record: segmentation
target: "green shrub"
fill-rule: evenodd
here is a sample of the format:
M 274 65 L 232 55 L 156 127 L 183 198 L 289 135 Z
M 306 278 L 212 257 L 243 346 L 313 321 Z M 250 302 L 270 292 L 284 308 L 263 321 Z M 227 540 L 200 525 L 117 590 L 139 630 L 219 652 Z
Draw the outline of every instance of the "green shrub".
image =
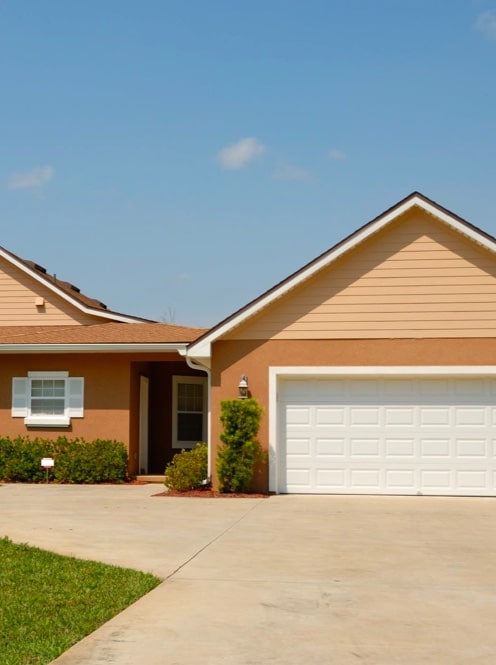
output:
M 41 459 L 44 457 L 53 457 L 53 443 L 50 441 L 44 441 L 38 438 L 32 440 L 27 437 L 18 437 L 13 440 L 6 438 L 0 439 L 0 478 L 4 480 L 9 480 L 17 482 L 40 482 L 46 479 L 46 472 L 41 466 Z
M 256 399 L 250 398 L 242 400 L 225 400 L 221 402 L 221 422 L 223 426 L 223 431 L 220 436 L 222 443 L 218 452 L 218 466 L 219 488 L 221 492 L 247 492 L 253 477 L 256 464 L 264 457 L 260 444 L 256 438 L 259 430 L 261 417 L 263 412 Z
M 62 483 L 83 483 L 124 482 L 127 475 L 127 451 L 123 443 L 110 440 L 96 440 L 89 443 L 83 439 L 69 439 L 62 437 L 52 440 L 37 438 L 19 437 L 13 440 L 6 438 L 0 438 L 0 479 L 15 482 L 41 482 L 46 480 L 46 472 L 41 466 L 41 458 L 52 457 L 56 465 L 49 471 L 49 478 Z
M 183 450 L 179 453 L 175 454 L 172 460 L 167 466 L 165 470 L 165 478 L 164 482 L 169 490 L 182 492 L 198 488 L 204 486 L 208 475 L 208 451 L 207 444 L 200 442 L 192 450 Z

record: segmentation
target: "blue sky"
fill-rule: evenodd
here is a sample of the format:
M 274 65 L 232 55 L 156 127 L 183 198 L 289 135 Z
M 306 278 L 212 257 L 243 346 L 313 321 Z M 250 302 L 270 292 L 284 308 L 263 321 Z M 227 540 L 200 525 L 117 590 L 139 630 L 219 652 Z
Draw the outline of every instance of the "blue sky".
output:
M 0 245 L 47 268 L 118 311 L 188 325 L 211 326 L 416 189 L 490 233 L 496 233 L 496 0 L 166 0 L 118 1 L 0 0 L 0 204 L 1 226 Z

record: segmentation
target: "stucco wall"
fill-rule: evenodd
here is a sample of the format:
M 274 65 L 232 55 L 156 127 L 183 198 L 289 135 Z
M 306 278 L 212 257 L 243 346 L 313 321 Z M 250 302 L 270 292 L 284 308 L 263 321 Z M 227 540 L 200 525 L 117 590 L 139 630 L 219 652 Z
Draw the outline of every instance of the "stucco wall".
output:
M 130 382 L 129 359 L 123 356 L 88 355 L 75 356 L 67 355 L 62 358 L 54 355 L 36 356 L 32 355 L 0 356 L 0 434 L 10 436 L 25 435 L 55 438 L 60 435 L 66 435 L 72 437 L 83 437 L 89 440 L 97 438 L 110 438 L 120 440 L 129 446 L 129 422 Z M 84 418 L 72 418 L 70 428 L 47 428 L 27 427 L 22 418 L 11 418 L 12 376 L 27 376 L 28 371 L 69 371 L 70 376 L 82 376 L 85 380 Z
M 268 450 L 268 375 L 270 366 L 338 366 L 439 365 L 496 365 L 496 339 L 450 339 L 306 340 L 304 344 L 297 340 L 273 340 L 260 342 L 256 340 L 218 341 L 213 346 L 211 409 L 211 441 L 214 461 L 220 433 L 220 400 L 238 398 L 237 388 L 242 374 L 247 374 L 251 395 L 259 400 L 265 411 L 259 437 L 264 449 Z M 268 490 L 267 469 L 264 468 L 257 485 L 257 489 Z

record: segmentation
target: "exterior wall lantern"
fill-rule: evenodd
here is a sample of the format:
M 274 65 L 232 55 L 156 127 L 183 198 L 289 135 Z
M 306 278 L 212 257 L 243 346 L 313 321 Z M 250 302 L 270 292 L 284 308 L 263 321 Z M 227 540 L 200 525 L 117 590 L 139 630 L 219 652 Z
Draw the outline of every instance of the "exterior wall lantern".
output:
M 245 399 L 249 397 L 248 379 L 247 375 L 242 375 L 240 382 L 238 386 L 239 398 L 241 399 Z

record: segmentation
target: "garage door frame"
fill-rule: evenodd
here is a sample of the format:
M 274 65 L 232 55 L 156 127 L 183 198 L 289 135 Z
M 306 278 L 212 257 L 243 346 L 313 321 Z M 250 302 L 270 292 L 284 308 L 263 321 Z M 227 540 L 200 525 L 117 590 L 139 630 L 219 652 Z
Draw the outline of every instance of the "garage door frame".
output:
M 479 378 L 496 376 L 496 365 L 482 366 L 273 366 L 269 367 L 269 491 L 279 493 L 281 485 L 282 463 L 280 452 L 284 447 L 278 444 L 281 434 L 280 410 L 278 406 L 278 390 L 281 380 L 294 378 L 328 378 L 376 377 L 380 378 L 389 377 L 397 377 L 440 378 L 444 377 L 461 378 Z

